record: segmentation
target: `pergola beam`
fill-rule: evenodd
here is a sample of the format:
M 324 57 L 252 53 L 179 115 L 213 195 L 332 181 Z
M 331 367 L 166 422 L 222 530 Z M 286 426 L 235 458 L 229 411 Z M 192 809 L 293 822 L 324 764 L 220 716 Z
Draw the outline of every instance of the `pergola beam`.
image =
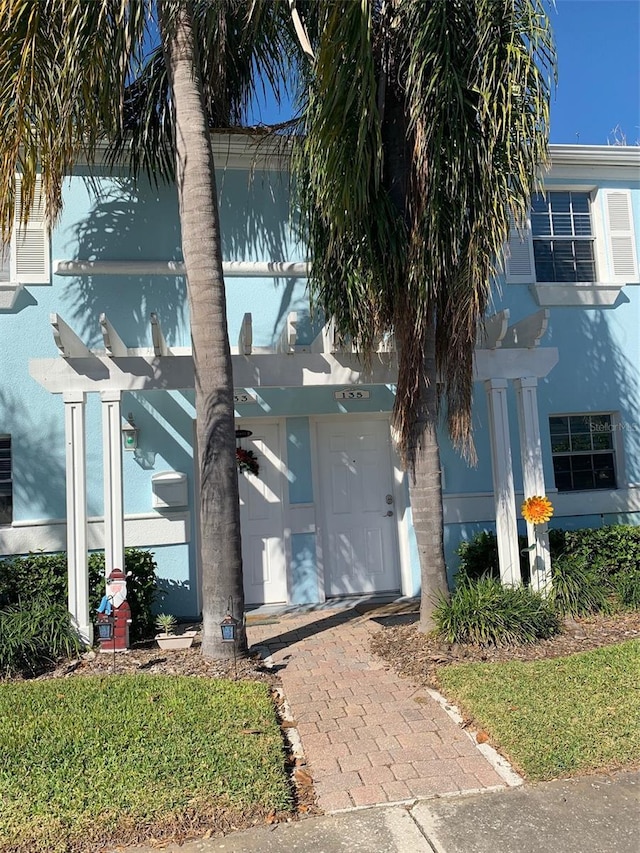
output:
M 252 333 L 252 313 L 245 313 L 242 321 L 238 341 L 238 350 L 240 354 L 247 355 L 251 355 L 252 351 L 253 336 Z
M 156 356 L 166 356 L 170 355 L 170 351 L 163 334 L 159 319 L 156 313 L 152 312 L 150 316 L 153 349 Z
M 276 352 L 281 353 L 292 354 L 295 352 L 295 348 L 297 337 L 297 312 L 289 312 L 286 318 L 285 323 L 279 338 L 276 344 Z
M 53 331 L 54 341 L 61 355 L 64 359 L 73 358 L 91 358 L 92 354 L 89 349 L 76 334 L 56 312 L 50 315 L 50 321 Z
M 479 347 L 485 349 L 495 349 L 500 348 L 507 332 L 510 313 L 509 309 L 505 309 L 482 320 L 479 326 L 477 339 Z
M 541 339 L 547 331 L 550 314 L 550 310 L 545 308 L 524 318 L 508 328 L 502 346 L 512 348 L 524 348 L 531 349 L 539 346 Z
M 127 348 L 113 326 L 108 319 L 106 313 L 101 313 L 99 320 L 105 348 L 106 354 L 111 357 L 120 357 L 125 356 L 129 353 Z

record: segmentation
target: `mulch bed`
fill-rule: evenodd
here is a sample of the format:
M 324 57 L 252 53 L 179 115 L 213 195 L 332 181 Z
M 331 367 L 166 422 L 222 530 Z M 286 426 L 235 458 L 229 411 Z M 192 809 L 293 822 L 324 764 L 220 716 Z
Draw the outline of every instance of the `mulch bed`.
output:
M 381 630 L 372 635 L 371 644 L 372 650 L 402 675 L 419 681 L 432 687 L 438 687 L 437 673 L 440 667 L 458 663 L 510 661 L 514 660 L 531 661 L 565 656 L 633 639 L 640 639 L 640 610 L 608 616 L 602 615 L 565 620 L 562 633 L 552 638 L 528 645 L 497 647 L 486 647 L 462 644 L 449 644 L 433 636 L 422 634 L 417 631 L 418 614 L 380 616 L 376 620 L 381 626 Z

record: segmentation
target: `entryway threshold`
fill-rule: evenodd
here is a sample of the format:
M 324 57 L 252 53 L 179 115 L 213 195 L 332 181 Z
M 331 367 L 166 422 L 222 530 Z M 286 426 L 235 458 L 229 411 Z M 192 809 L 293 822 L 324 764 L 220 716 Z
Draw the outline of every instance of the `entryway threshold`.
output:
M 330 598 L 323 602 L 299 604 L 290 604 L 246 605 L 246 617 L 248 625 L 257 619 L 261 621 L 268 618 L 289 615 L 300 615 L 316 612 L 333 612 L 354 609 L 362 613 L 385 606 L 400 608 L 404 612 L 418 612 L 420 600 L 415 597 L 400 596 L 396 593 L 382 593 L 371 595 L 353 595 Z M 390 613 L 397 612 L 394 608 Z

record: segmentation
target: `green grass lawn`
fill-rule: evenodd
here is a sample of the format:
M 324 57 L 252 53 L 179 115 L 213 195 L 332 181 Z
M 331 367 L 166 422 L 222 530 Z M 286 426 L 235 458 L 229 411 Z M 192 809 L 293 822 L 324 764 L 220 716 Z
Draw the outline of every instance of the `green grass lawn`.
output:
M 456 665 L 440 669 L 438 676 L 443 693 L 473 718 L 475 725 L 488 733 L 494 746 L 504 752 L 519 771 L 532 780 L 543 780 L 586 772 L 640 764 L 640 641 L 635 640 L 567 657 L 530 662 Z
M 0 852 L 17 851 L 21 853 L 90 850 L 92 843 L 141 840 L 176 829 L 202 828 L 214 824 L 291 808 L 291 796 L 284 765 L 282 740 L 268 688 L 265 684 L 170 676 L 134 675 L 0 684 Z

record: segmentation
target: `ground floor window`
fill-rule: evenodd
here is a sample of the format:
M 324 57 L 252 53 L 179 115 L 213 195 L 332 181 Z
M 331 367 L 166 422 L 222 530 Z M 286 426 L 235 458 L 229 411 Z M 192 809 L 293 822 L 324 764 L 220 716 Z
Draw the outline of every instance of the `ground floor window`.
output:
M 0 524 L 12 524 L 13 508 L 12 475 L 11 450 L 11 437 L 8 435 L 0 435 Z
M 556 488 L 562 492 L 601 489 L 617 489 L 616 476 L 616 466 L 612 417 L 610 413 L 603 414 L 575 414 L 550 417 L 549 421 L 555 481 Z

